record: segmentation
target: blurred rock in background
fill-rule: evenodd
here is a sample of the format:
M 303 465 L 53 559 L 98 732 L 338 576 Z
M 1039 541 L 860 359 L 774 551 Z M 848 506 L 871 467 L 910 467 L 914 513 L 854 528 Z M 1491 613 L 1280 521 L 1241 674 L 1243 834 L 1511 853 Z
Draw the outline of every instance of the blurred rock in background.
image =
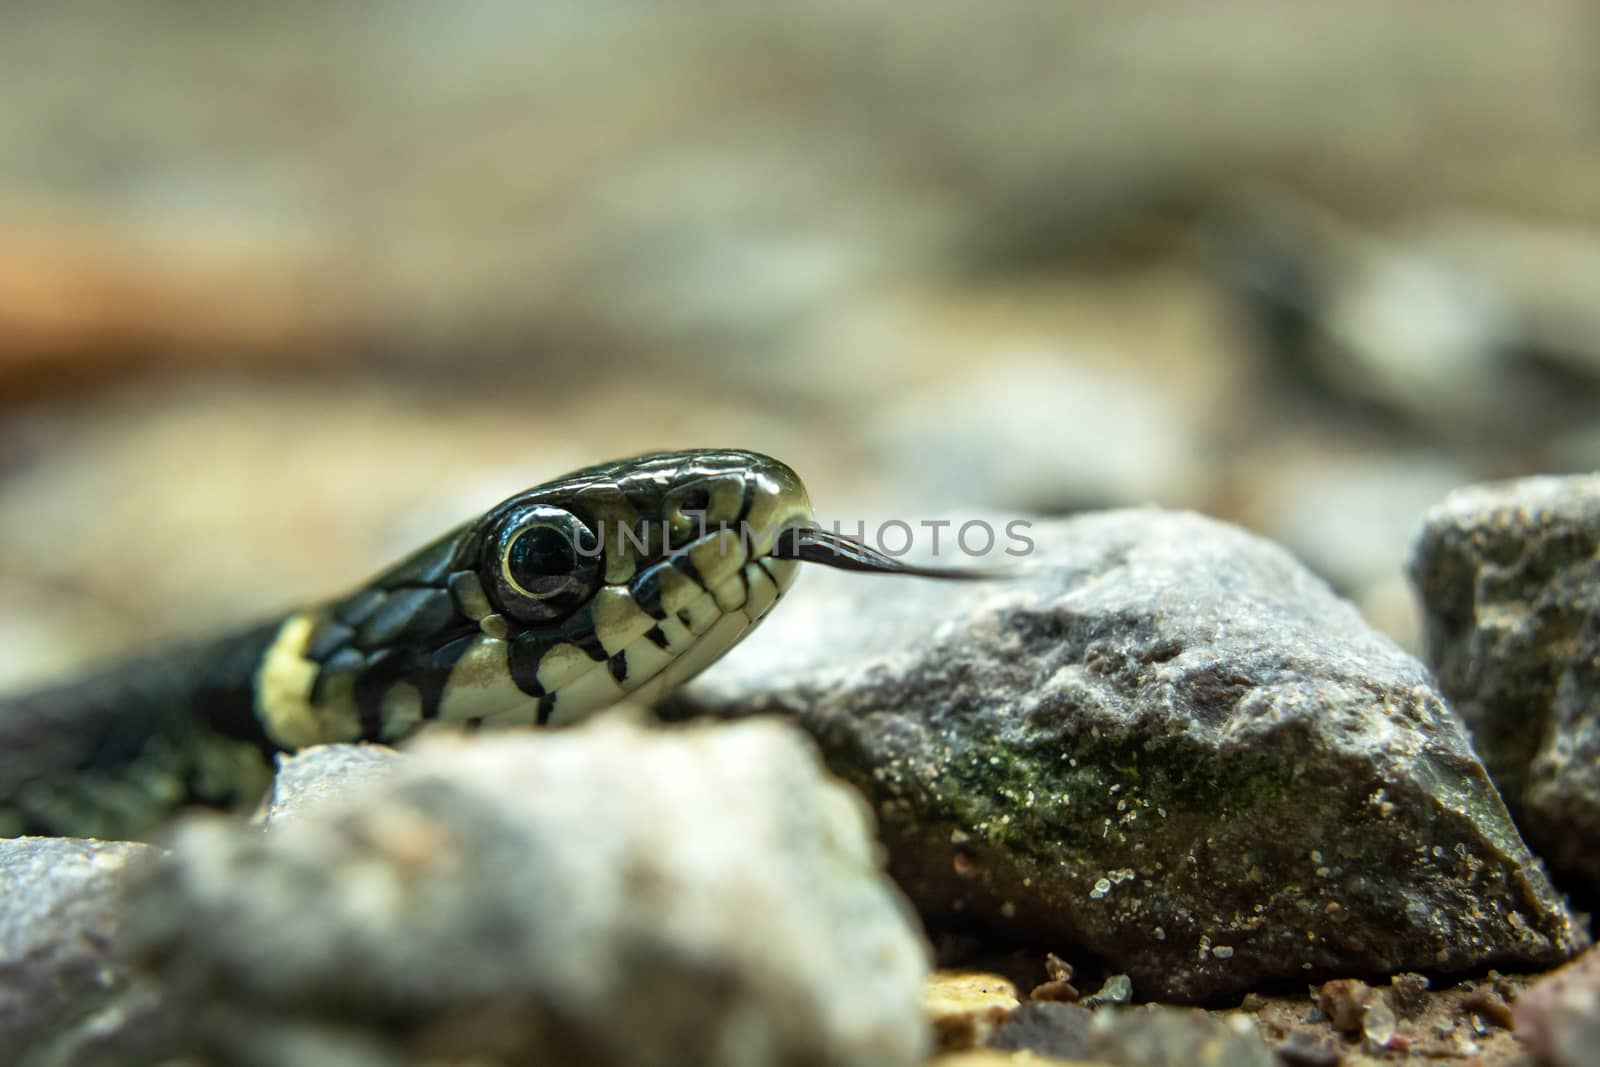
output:
M 1397 592 L 1405 538 L 1425 504 L 1459 481 L 1600 464 L 1600 89 L 1599 20 L 1582 0 L 1401 8 L 1369 0 L 1323 8 L 1245 0 L 1218 7 L 990 4 L 981 12 L 826 4 L 795 8 L 276 8 L 92 5 L 11 11 L 0 52 L 0 689 L 28 684 L 95 656 L 257 615 L 346 585 L 494 498 L 583 462 L 659 447 L 734 443 L 779 454 L 806 476 L 823 518 L 965 505 L 1055 511 L 1144 502 L 1195 507 L 1280 537 L 1403 641 L 1415 642 L 1413 614 Z

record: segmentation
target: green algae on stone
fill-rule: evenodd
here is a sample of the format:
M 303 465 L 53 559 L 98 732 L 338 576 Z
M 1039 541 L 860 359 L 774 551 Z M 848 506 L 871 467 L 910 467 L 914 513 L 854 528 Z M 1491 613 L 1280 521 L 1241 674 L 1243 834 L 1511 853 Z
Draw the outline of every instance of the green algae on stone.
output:
M 877 809 L 893 872 L 931 924 L 955 923 L 1055 950 L 1084 949 L 1131 976 L 1140 995 L 1206 1002 L 1271 981 L 1405 970 L 1451 972 L 1489 965 L 1545 964 L 1568 957 L 1584 939 L 1527 851 L 1453 715 L 1423 669 L 1277 546 L 1202 517 L 1143 509 L 1034 524 L 1038 548 L 1026 576 L 1012 582 L 947 584 L 811 572 L 764 630 L 683 693 L 669 710 L 734 715 L 775 711 L 795 715 L 817 737 L 832 768 L 863 791 Z

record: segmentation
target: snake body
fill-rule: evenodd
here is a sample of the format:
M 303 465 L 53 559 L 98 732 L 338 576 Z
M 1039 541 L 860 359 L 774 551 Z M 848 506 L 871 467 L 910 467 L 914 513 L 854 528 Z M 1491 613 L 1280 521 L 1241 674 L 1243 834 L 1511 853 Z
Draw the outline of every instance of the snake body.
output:
M 564 724 L 628 697 L 646 701 L 694 675 L 722 655 L 768 612 L 793 581 L 803 553 L 779 551 L 781 534 L 813 522 L 805 487 L 790 468 L 769 457 L 736 449 L 657 454 L 591 467 L 514 495 L 345 595 L 235 635 L 131 662 L 56 688 L 0 702 L 0 832 L 125 838 L 145 835 L 185 804 L 237 808 L 253 803 L 270 780 L 275 754 L 326 742 L 396 741 L 436 725 L 466 728 Z

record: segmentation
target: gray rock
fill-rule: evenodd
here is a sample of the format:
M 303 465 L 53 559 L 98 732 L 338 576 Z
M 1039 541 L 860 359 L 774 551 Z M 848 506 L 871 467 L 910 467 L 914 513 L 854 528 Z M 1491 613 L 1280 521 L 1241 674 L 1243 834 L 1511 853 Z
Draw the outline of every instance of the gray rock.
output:
M 826 777 L 805 736 L 783 723 L 660 732 L 598 722 L 570 731 L 425 744 L 373 783 L 260 830 L 217 820 L 195 820 L 179 828 L 172 856 L 136 892 L 129 921 L 133 953 L 157 973 L 181 1030 L 168 1054 L 206 1054 L 228 1062 L 408 1064 L 434 1057 L 514 1063 L 661 1064 L 911 1064 L 925 1053 L 929 1033 L 919 1007 L 927 954 L 909 910 L 879 867 L 868 815 L 853 792 Z
M 1577 876 L 1592 890 L 1600 888 L 1600 557 L 1600 476 L 1536 478 L 1459 490 L 1428 513 L 1413 552 L 1412 578 L 1424 607 L 1426 652 L 1442 687 L 1469 725 L 1479 752 L 1530 842 L 1555 870 Z
M 128 979 L 114 952 L 119 926 L 116 910 L 117 895 L 130 862 L 155 850 L 137 843 L 32 837 L 0 840 L 0 1050 L 21 1048 L 56 1027 L 62 1020 L 116 995 Z
M 1091 1055 L 1091 1029 L 1096 1014 L 1080 1004 L 1049 1002 L 1031 1002 L 1021 1006 L 992 1034 L 987 1043 L 989 1047 L 1007 1051 L 1027 1051 L 1039 1055 L 1074 1060 L 1087 1060 Z
M 1355 611 L 1278 547 L 1219 522 L 1187 514 L 1126 510 L 1034 526 L 1033 570 L 1012 583 L 944 583 L 812 570 L 768 624 L 678 697 L 667 713 L 793 713 L 819 740 L 831 766 L 867 794 L 878 810 L 894 873 L 930 921 L 967 923 L 1047 945 L 1081 945 L 1130 978 L 1142 996 L 1198 1002 L 1241 992 L 1269 979 L 1558 962 L 1584 940 L 1527 851 L 1454 718 L 1420 664 L 1364 624 Z
M 395 770 L 401 757 L 393 748 L 375 744 L 340 744 L 316 746 L 281 758 L 261 820 L 268 825 L 299 816 L 309 809 L 380 779 Z

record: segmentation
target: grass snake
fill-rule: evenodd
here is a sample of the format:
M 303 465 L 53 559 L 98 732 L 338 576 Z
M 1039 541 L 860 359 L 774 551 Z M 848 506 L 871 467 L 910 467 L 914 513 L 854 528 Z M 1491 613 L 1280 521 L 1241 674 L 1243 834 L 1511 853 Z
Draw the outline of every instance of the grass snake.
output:
M 516 494 L 407 557 L 348 594 L 230 636 L 146 656 L 43 691 L 0 700 L 0 833 L 131 838 L 144 836 L 189 804 L 239 810 L 257 801 L 271 779 L 276 754 L 328 742 L 395 742 L 432 727 L 470 729 L 567 724 L 626 697 L 645 702 L 698 673 L 739 641 L 781 599 L 803 560 L 859 570 L 964 577 L 974 573 L 911 567 L 817 527 L 805 488 L 789 466 L 741 449 L 661 453 L 590 467 Z

